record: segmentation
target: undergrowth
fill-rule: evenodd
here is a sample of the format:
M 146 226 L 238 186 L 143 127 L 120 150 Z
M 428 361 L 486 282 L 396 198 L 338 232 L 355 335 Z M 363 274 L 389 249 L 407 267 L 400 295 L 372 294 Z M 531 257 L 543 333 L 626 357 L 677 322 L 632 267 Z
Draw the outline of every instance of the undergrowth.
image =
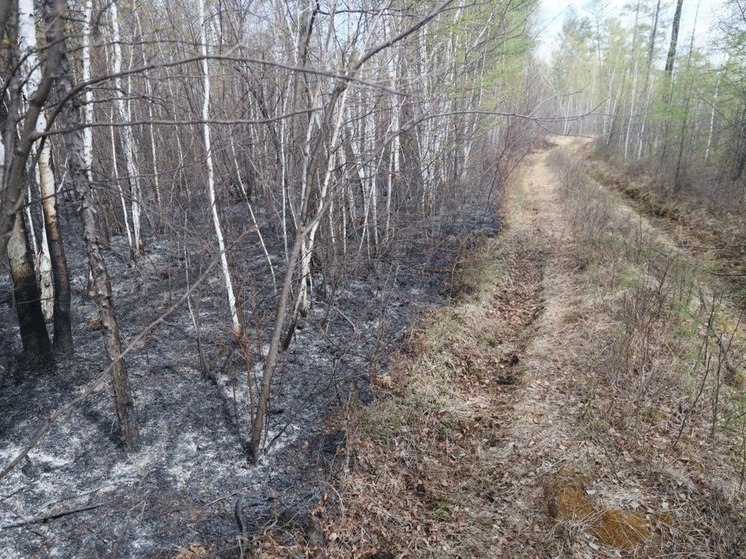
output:
M 733 203 L 727 196 L 710 199 L 702 193 L 687 196 L 680 192 L 673 192 L 656 184 L 653 178 L 630 167 L 620 164 L 616 166 L 599 159 L 590 159 L 582 163 L 582 171 L 595 181 L 618 192 L 640 212 L 655 220 L 662 226 L 681 244 L 696 255 L 709 261 L 711 274 L 724 280 L 732 296 L 741 306 L 746 307 L 746 207 L 741 203 Z
M 746 469 L 746 402 L 742 359 L 746 352 L 741 313 L 728 290 L 711 279 L 712 263 L 679 249 L 621 202 L 618 195 L 601 186 L 568 151 L 556 150 L 550 156 L 551 164 L 560 177 L 574 245 L 568 264 L 593 293 L 599 344 L 588 360 L 596 382 L 578 427 L 590 438 L 609 449 L 613 455 L 632 456 L 650 485 L 657 487 L 663 495 L 671 495 L 665 515 L 658 511 L 657 527 L 666 533 L 655 539 L 655 554 L 680 553 L 693 557 L 744 557 L 746 543 L 743 526 L 744 473 Z M 642 556 L 651 556 L 653 549 L 645 549 Z

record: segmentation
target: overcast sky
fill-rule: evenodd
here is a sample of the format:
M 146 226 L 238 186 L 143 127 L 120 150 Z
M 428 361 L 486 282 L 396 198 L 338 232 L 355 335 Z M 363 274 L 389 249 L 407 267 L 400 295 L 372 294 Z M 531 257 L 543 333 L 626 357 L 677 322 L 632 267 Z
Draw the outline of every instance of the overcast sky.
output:
M 582 8 L 587 4 L 587 0 L 542 0 L 539 15 L 539 20 L 541 32 L 539 53 L 541 57 L 548 60 L 550 54 L 558 45 L 557 36 L 561 30 L 566 11 L 572 5 L 580 16 L 591 15 Z M 699 13 L 696 18 L 696 37 L 700 46 L 704 46 L 711 34 L 712 25 L 717 19 L 717 13 L 722 11 L 727 0 L 699 0 Z M 686 38 L 687 45 L 694 24 L 698 0 L 684 0 L 680 38 Z M 608 15 L 618 15 L 622 13 L 622 8 L 625 4 L 629 4 L 631 0 L 610 0 L 607 11 Z M 676 4 L 671 0 L 664 0 L 663 5 L 669 5 L 663 15 L 668 22 L 672 19 Z M 663 31 L 667 33 L 671 30 L 667 29 Z

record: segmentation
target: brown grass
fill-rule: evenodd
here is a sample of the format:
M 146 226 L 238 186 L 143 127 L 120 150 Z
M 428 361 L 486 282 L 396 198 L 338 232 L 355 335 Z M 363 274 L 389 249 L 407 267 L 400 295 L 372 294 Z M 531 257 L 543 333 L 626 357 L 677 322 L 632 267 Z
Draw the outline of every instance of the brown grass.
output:
M 554 518 L 560 521 L 576 521 L 588 518 L 594 513 L 595 507 L 593 502 L 586 489 L 590 484 L 589 478 L 574 471 L 562 470 L 548 479 L 544 484 L 543 492 L 549 514 Z
M 745 532 L 738 525 L 745 526 L 743 475 L 746 458 L 744 403 L 746 399 L 741 381 L 724 364 L 728 357 L 746 355 L 737 296 L 712 275 L 700 255 L 669 236 L 667 228 L 642 218 L 599 184 L 571 154 L 558 151 L 553 154 L 554 165 L 561 170 L 565 202 L 577 245 L 573 257 L 579 277 L 596 297 L 594 318 L 587 327 L 596 328 L 604 339 L 600 353 L 586 356 L 586 366 L 595 371 L 596 385 L 583 412 L 579 426 L 594 443 L 604 449 L 618 477 L 620 464 L 648 493 L 667 505 L 667 511 L 655 519 L 655 553 L 695 553 L 697 557 L 742 557 Z M 623 548 L 625 539 L 636 546 L 650 530 L 637 513 L 610 508 L 601 513 L 592 533 L 608 544 Z M 676 487 L 695 485 L 704 489 L 682 495 Z M 661 209 L 659 202 L 636 195 L 634 200 Z M 674 208 L 659 214 L 683 219 Z M 643 546 L 645 554 L 653 553 L 651 546 Z
M 171 559 L 204 559 L 209 558 L 211 554 L 205 547 L 198 543 L 192 543 L 187 548 L 182 550 Z
M 600 514 L 599 518 L 592 530 L 594 534 L 603 545 L 629 550 L 633 549 L 646 542 L 651 537 L 651 529 L 648 522 L 642 515 L 623 510 L 606 510 Z
M 620 509 L 602 509 L 589 493 L 590 479 L 576 472 L 564 470 L 549 478 L 544 484 L 544 497 L 550 515 L 559 522 L 577 522 L 588 532 L 594 535 L 600 544 L 609 547 L 631 550 L 648 541 L 652 533 L 650 521 L 642 515 L 632 511 Z
M 587 160 L 583 165 L 583 171 L 598 182 L 623 194 L 637 210 L 652 219 L 681 245 L 694 254 L 710 259 L 713 265 L 713 273 L 724 279 L 729 284 L 729 289 L 741 305 L 746 309 L 746 205 L 727 202 L 723 198 L 707 203 L 701 195 L 697 197 L 678 195 L 656 185 L 652 177 L 644 174 L 631 174 L 623 167 L 618 167 L 608 162 L 596 158 Z

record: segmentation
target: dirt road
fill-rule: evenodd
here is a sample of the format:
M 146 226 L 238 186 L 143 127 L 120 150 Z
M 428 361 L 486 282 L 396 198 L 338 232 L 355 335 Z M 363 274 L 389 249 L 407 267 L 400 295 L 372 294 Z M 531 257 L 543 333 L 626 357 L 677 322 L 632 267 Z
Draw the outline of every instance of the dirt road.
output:
M 583 149 L 584 141 L 559 139 L 560 146 L 534 154 L 527 168 L 524 182 L 508 203 L 511 235 L 536 243 L 544 256 L 541 291 L 543 312 L 531 329 L 522 360 L 521 387 L 514 395 L 505 447 L 507 499 L 501 530 L 507 541 L 501 552 L 507 557 L 538 557 L 559 552 L 575 557 L 655 556 L 665 550 L 695 552 L 698 556 L 743 557 L 742 536 L 733 536 L 746 521 L 737 504 L 743 502 L 743 449 L 730 454 L 739 439 L 706 448 L 706 427 L 698 429 L 687 423 L 697 413 L 699 421 L 719 422 L 703 411 L 691 383 L 701 381 L 700 391 L 728 391 L 736 408 L 743 387 L 726 388 L 721 381 L 712 386 L 707 378 L 714 368 L 674 350 L 667 354 L 660 346 L 678 344 L 685 349 L 702 336 L 694 333 L 689 339 L 661 333 L 667 320 L 696 330 L 707 317 L 707 310 L 690 293 L 686 300 L 675 291 L 685 283 L 718 300 L 723 323 L 730 321 L 731 355 L 743 340 L 737 309 L 715 295 L 724 289 L 705 273 L 696 258 L 616 196 L 591 180 L 575 195 L 561 183 L 561 163 L 551 151 Z M 670 298 L 687 307 L 686 312 L 664 316 L 645 306 L 645 294 L 651 290 L 665 306 Z M 626 343 L 634 346 L 624 360 L 646 361 L 639 354 L 649 352 L 648 374 L 630 365 L 632 379 L 627 378 L 619 362 Z M 615 285 L 613 266 L 626 267 L 639 273 L 634 286 Z M 650 250 L 651 255 L 628 257 L 629 245 L 616 252 L 599 241 L 603 238 Z M 703 342 L 722 363 L 726 358 L 711 337 Z M 675 378 L 684 361 L 696 371 L 690 378 Z M 645 331 L 640 322 L 663 322 L 663 327 Z M 676 436 L 683 430 L 690 435 L 684 443 Z M 709 527 L 701 534 L 695 526 L 701 521 Z M 594 220 L 602 221 L 596 230 L 586 230 Z

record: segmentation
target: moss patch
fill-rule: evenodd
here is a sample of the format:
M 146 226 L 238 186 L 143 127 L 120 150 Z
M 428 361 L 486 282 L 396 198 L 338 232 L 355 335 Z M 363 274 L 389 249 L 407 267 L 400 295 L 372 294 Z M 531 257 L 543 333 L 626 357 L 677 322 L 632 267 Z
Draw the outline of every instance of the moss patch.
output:
M 589 493 L 590 482 L 589 477 L 574 471 L 563 470 L 548 479 L 544 484 L 544 500 L 549 514 L 558 522 L 580 522 L 588 532 L 594 535 L 600 544 L 616 548 L 630 550 L 644 543 L 650 539 L 652 532 L 649 521 L 643 516 L 635 512 L 621 509 L 606 509 L 598 504 Z
M 621 510 L 605 510 L 600 516 L 596 524 L 590 530 L 603 545 L 625 549 L 632 549 L 648 540 L 652 534 L 648 521 L 642 516 L 632 511 Z

